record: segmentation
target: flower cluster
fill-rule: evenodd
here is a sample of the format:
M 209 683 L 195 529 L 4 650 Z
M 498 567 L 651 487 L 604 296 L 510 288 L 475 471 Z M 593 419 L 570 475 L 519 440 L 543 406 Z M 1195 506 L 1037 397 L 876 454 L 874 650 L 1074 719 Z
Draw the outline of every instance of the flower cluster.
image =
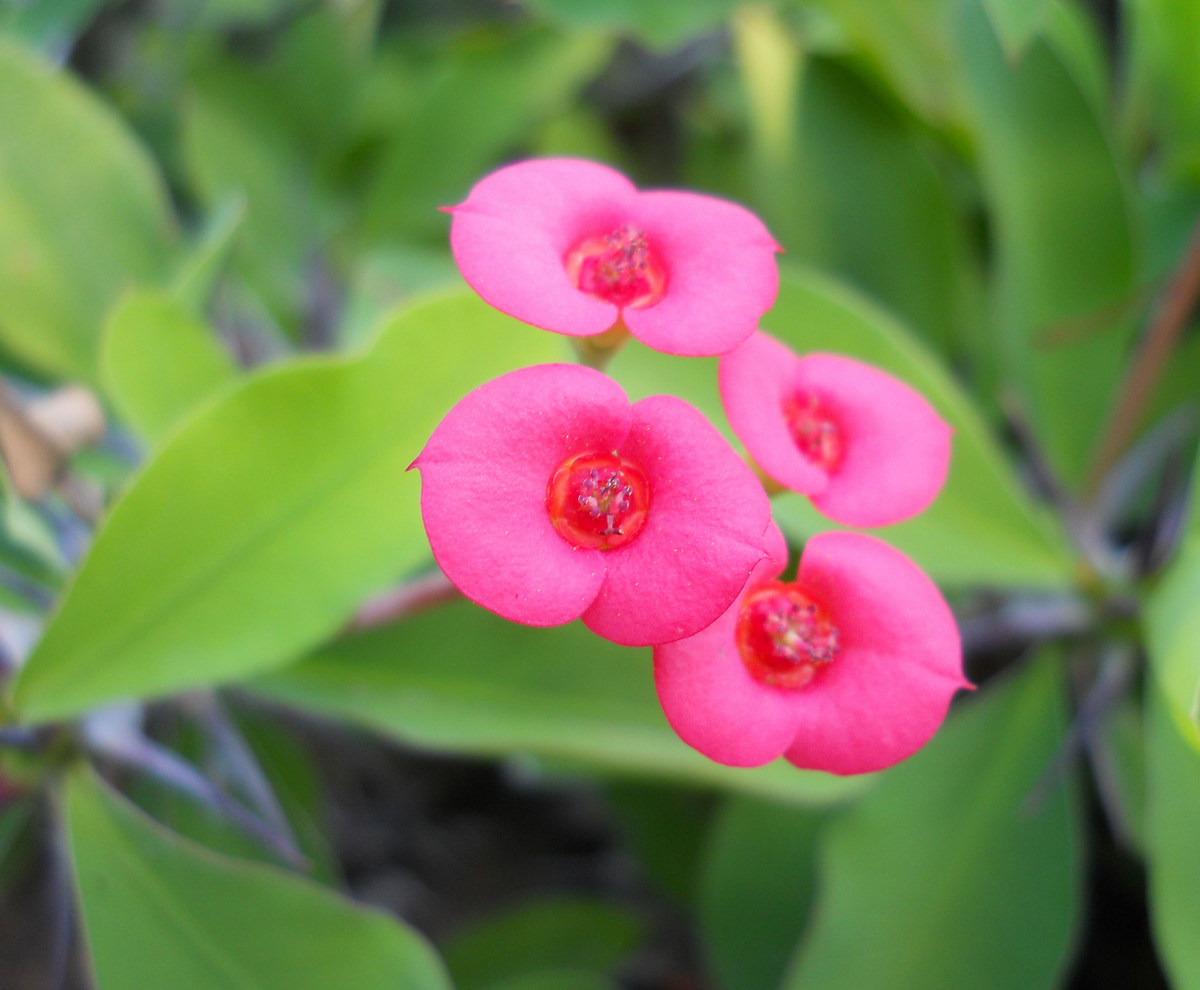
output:
M 850 532 L 826 532 L 807 541 L 795 581 L 781 581 L 788 554 L 759 477 L 697 409 L 670 395 L 631 402 L 617 383 L 592 367 L 561 364 L 524 368 L 489 382 L 464 397 L 444 418 L 415 462 L 422 475 L 422 514 L 436 562 L 466 596 L 510 620 L 544 627 L 580 619 L 594 632 L 622 645 L 654 647 L 654 680 L 668 720 L 684 741 L 717 762 L 750 767 L 783 756 L 797 765 L 846 775 L 881 769 L 913 753 L 935 733 L 963 679 L 958 631 L 943 597 L 916 565 L 879 539 Z M 639 191 L 621 174 L 595 163 L 552 158 L 513 164 L 484 178 L 452 213 L 451 247 L 465 279 L 488 303 L 526 322 L 574 337 L 634 335 L 650 346 L 677 355 L 720 355 L 719 385 L 728 420 L 760 473 L 803 495 L 832 520 L 852 526 L 885 526 L 923 511 L 938 494 L 948 471 L 952 431 L 919 393 L 878 369 L 836 354 L 797 355 L 756 328 L 777 294 L 776 244 L 760 220 L 735 204 L 687 192 Z

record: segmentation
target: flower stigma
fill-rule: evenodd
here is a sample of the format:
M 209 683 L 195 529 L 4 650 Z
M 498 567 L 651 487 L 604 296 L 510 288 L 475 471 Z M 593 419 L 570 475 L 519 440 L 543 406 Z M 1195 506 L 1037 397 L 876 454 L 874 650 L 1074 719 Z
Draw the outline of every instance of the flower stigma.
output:
M 667 273 L 651 248 L 643 232 L 626 223 L 604 236 L 584 238 L 566 254 L 565 265 L 570 280 L 580 291 L 622 307 L 643 308 L 658 302 L 664 294 Z
M 824 609 L 794 583 L 771 581 L 753 590 L 742 601 L 736 629 L 736 640 L 743 662 L 754 677 L 764 683 L 779 688 L 799 689 L 810 683 L 819 671 L 834 661 L 840 649 L 838 629 L 833 625 Z
M 649 489 L 645 476 L 637 466 L 613 453 L 584 453 L 568 459 L 556 469 L 549 481 L 547 492 L 547 509 L 554 528 L 564 539 L 578 547 L 604 550 L 615 549 L 628 543 L 640 533 L 645 523 L 649 504 Z

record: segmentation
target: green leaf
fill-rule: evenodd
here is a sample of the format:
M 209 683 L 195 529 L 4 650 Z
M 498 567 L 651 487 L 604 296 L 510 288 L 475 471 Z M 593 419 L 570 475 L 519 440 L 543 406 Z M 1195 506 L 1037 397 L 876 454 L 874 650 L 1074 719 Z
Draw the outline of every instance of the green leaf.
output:
M 456 294 L 409 308 L 391 321 L 372 350 L 360 358 L 310 358 L 269 369 L 186 422 L 151 462 L 108 516 L 70 591 L 20 675 L 14 701 L 24 719 L 37 721 L 68 716 L 109 700 L 151 696 L 244 677 L 295 658 L 337 629 L 362 599 L 427 560 L 428 548 L 420 518 L 418 477 L 406 471 L 445 411 L 473 387 L 504 371 L 562 355 L 561 339 L 503 316 L 471 295 Z
M 709 761 L 679 741 L 664 718 L 654 691 L 650 650 L 619 647 L 588 632 L 580 623 L 540 630 L 508 622 L 467 602 L 458 602 L 414 616 L 405 621 L 340 640 L 298 664 L 256 681 L 253 688 L 283 702 L 347 720 L 421 746 L 458 753 L 490 755 L 528 753 L 621 773 L 747 791 L 800 802 L 831 803 L 869 786 L 866 778 L 839 778 L 813 771 L 801 771 L 784 762 L 752 770 L 728 768 Z
M 176 240 L 165 189 L 152 161 L 116 116 L 74 80 L 0 36 L 0 226 L 0 344 L 42 372 L 93 380 L 102 317 L 125 285 L 160 281 L 169 269 Z
M 711 826 L 701 873 L 697 906 L 703 950 L 716 985 L 724 990 L 776 990 L 807 918 L 815 890 L 815 844 L 824 818 L 813 811 L 755 799 L 734 797 L 729 799 Z
M 84 30 L 101 5 L 102 0 L 10 0 L 0 7 L 0 34 L 8 34 L 42 50 L 52 57 L 63 57 L 79 34 Z
M 100 377 L 121 418 L 153 443 L 162 440 L 191 409 L 236 381 L 238 370 L 210 327 L 165 292 L 145 290 L 124 296 L 109 319 L 100 355 Z
M 547 17 L 567 27 L 577 30 L 601 28 L 631 34 L 655 47 L 670 48 L 681 44 L 693 36 L 717 28 L 737 5 L 736 0 L 662 0 L 648 4 L 640 0 L 531 0 L 531 6 Z
M 962 3 L 958 34 L 978 134 L 980 171 L 995 233 L 995 295 L 993 299 L 997 338 L 1007 379 L 1018 388 L 1054 465 L 1069 479 L 1078 479 L 1086 465 L 1124 365 L 1131 326 L 1128 319 L 1067 341 L 1049 339 L 1064 321 L 1101 317 L 1133 291 L 1137 256 L 1126 181 L 1114 153 L 1112 138 L 1069 63 L 1047 39 L 1034 40 L 1017 66 L 1009 64 L 978 0 Z
M 1017 61 L 1036 35 L 1047 17 L 1052 0 L 984 0 L 985 9 L 1003 46 L 1006 57 L 1012 62 Z
M 1069 959 L 1080 911 L 1081 855 L 1073 794 L 1052 764 L 1061 742 L 1064 717 L 1060 667 L 1046 656 L 1003 685 L 990 684 L 978 699 L 957 712 L 924 751 L 886 773 L 875 790 L 828 827 L 820 858 L 820 884 L 813 924 L 784 988 L 887 987 L 891 990 L 959 990 L 964 987 L 1020 990 L 1058 985 Z
M 525 974 L 493 984 L 489 984 L 486 990 L 621 990 L 621 986 L 602 975 L 573 970 L 552 970 L 537 973 Z
M 978 311 L 982 306 L 972 249 L 946 182 L 909 115 L 881 97 L 880 92 L 844 63 L 828 59 L 812 58 L 804 84 L 798 169 L 806 206 L 797 218 L 809 228 L 785 239 L 790 252 L 799 247 L 798 257 L 861 287 L 943 350 L 958 348 L 967 328 L 978 322 Z M 790 233 L 785 220 L 779 236 Z M 780 179 L 796 182 L 796 175 Z
M 171 296 L 198 314 L 203 312 L 210 296 L 229 262 L 237 243 L 237 239 L 246 215 L 246 201 L 241 195 L 235 195 L 224 201 L 213 211 L 190 254 L 175 274 L 171 286 Z
M 422 76 L 423 88 L 407 112 L 389 126 L 377 170 L 364 196 L 363 224 L 366 235 L 375 240 L 392 241 L 397 234 L 443 240 L 448 224 L 437 208 L 461 202 L 475 183 L 517 146 L 538 121 L 561 112 L 584 81 L 599 68 L 611 49 L 611 41 L 591 33 L 562 36 L 544 30 L 482 34 L 452 52 L 439 51 L 439 72 Z
M 1200 184 L 1200 56 L 1200 7 L 1191 0 L 1138 0 L 1123 5 L 1123 16 L 1130 17 L 1132 42 L 1130 62 L 1131 87 L 1145 100 L 1157 136 L 1166 150 L 1168 167 L 1174 178 L 1191 185 Z
M 901 102 L 927 121 L 956 129 L 962 126 L 964 114 L 961 81 L 953 51 L 952 38 L 947 11 L 951 5 L 940 0 L 818 0 L 844 31 L 857 55 L 898 94 Z
M 1167 699 L 1153 691 L 1148 692 L 1147 821 L 1149 892 L 1152 926 L 1159 954 L 1174 987 L 1184 990 L 1200 987 L 1200 942 L 1195 935 L 1200 929 L 1200 858 L 1196 851 L 1196 825 L 1200 818 L 1200 754 L 1185 734 Z
M 419 935 L 384 914 L 355 905 L 320 886 L 275 869 L 222 857 L 167 831 L 127 803 L 88 771 L 75 771 L 68 784 L 67 800 L 70 841 L 87 937 L 98 983 L 106 990 L 145 990 L 150 987 L 170 987 L 174 990 L 212 990 L 217 987 L 244 990 L 322 990 L 342 986 L 363 990 L 449 990 L 450 984 L 437 957 Z
M 538 900 L 494 915 L 443 943 L 440 947 L 457 990 L 481 990 L 532 971 L 566 969 L 606 971 L 614 968 L 637 947 L 644 935 L 642 921 L 628 909 L 601 900 L 578 897 L 557 897 Z
M 1042 585 L 1066 584 L 1071 578 L 1071 564 L 1061 535 L 1027 498 L 971 402 L 937 361 L 891 317 L 842 287 L 813 273 L 795 273 L 784 279 L 776 305 L 762 320 L 762 327 L 800 352 L 829 351 L 859 358 L 894 374 L 919 390 L 955 429 L 950 475 L 943 490 L 930 509 L 914 519 L 878 532 L 911 557 L 937 581 L 949 584 Z M 798 539 L 835 527 L 799 496 L 788 495 L 776 500 L 775 517 L 786 532 Z
M 1150 662 L 1166 701 L 1183 737 L 1200 753 L 1200 610 L 1195 606 L 1200 600 L 1200 532 L 1186 537 L 1182 550 L 1146 603 L 1145 625 Z

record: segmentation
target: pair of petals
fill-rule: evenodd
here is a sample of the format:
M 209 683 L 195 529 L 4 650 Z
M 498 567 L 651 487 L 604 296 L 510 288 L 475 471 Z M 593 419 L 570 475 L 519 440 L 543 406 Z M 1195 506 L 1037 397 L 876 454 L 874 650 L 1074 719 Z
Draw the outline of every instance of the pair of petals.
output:
M 591 630 L 621 645 L 655 645 L 694 634 L 715 620 L 738 594 L 755 564 L 764 557 L 763 536 L 771 518 L 767 498 L 756 478 L 703 415 L 679 398 L 657 395 L 632 404 L 618 384 L 598 371 L 575 365 L 541 365 L 506 374 L 469 393 L 446 415 L 413 465 L 422 471 L 422 513 L 435 560 L 466 597 L 510 620 L 536 626 L 558 625 L 580 617 Z M 575 456 L 595 452 L 616 453 L 640 467 L 648 482 L 649 508 L 642 531 L 628 544 L 609 550 L 574 547 L 554 529 L 547 507 L 547 485 L 558 466 Z
M 923 397 L 902 381 L 870 365 L 838 355 L 817 353 L 799 356 L 767 334 L 758 332 L 719 361 L 719 390 L 731 426 L 751 456 L 768 475 L 783 486 L 808 496 L 819 511 L 839 523 L 860 528 L 890 525 L 920 513 L 932 503 L 944 484 L 949 468 L 952 430 Z M 813 395 L 838 425 L 842 450 L 838 464 L 829 470 L 803 454 L 790 432 L 783 409 L 798 394 Z
M 962 673 L 960 640 L 954 618 L 936 586 L 905 555 L 871 536 L 845 532 L 823 533 L 807 541 L 796 583 L 823 606 L 840 635 L 839 654 L 802 689 L 771 687 L 752 676 L 742 658 L 734 635 L 744 595 L 777 576 L 786 565 L 787 553 L 782 537 L 773 525 L 768 539 L 770 556 L 756 567 L 742 595 L 711 627 L 688 639 L 654 649 L 655 685 L 668 720 L 684 742 L 718 763 L 756 767 L 782 755 L 799 767 L 845 775 L 877 771 L 908 757 L 926 743 L 942 723 L 954 692 L 971 686 Z
M 606 332 L 621 320 L 633 335 L 653 349 L 692 357 L 725 353 L 747 338 L 776 298 L 779 280 L 774 255 L 780 249 L 760 220 L 749 211 L 729 201 L 681 191 L 640 191 L 621 173 L 593 162 L 571 159 L 541 159 L 516 163 L 490 174 L 474 186 L 465 202 L 453 208 L 450 238 L 453 255 L 466 281 L 490 305 L 527 323 L 565 335 L 590 336 Z M 622 307 L 579 290 L 570 280 L 565 261 L 572 249 L 588 239 L 605 237 L 626 225 L 641 232 L 664 270 L 667 282 L 661 299 L 644 307 Z

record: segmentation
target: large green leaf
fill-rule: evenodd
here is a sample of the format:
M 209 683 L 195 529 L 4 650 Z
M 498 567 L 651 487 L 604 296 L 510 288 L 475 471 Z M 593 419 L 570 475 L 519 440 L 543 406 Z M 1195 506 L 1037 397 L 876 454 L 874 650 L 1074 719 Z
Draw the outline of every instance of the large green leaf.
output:
M 46 373 L 93 379 L 102 317 L 123 287 L 131 283 L 160 281 L 167 273 L 174 253 L 175 233 L 162 180 L 148 156 L 115 115 L 68 76 L 0 36 L 0 344 Z
M 1151 664 L 1179 730 L 1200 756 L 1200 610 L 1196 607 L 1200 599 L 1200 531 L 1188 536 L 1178 557 L 1148 600 L 1145 616 L 1148 650 Z
M 1137 262 L 1128 194 L 1111 139 L 1073 65 L 1047 38 L 1034 41 L 1017 65 L 1009 64 L 978 0 L 961 3 L 959 36 L 978 137 L 979 163 L 995 237 L 995 323 L 1007 377 L 1020 391 L 1053 462 L 1068 478 L 1078 478 L 1088 461 L 1125 360 L 1130 328 L 1127 321 L 1064 340 L 1063 322 L 1091 318 L 1102 324 L 1104 311 L 1127 298 L 1132 289 Z
M 867 785 L 864 778 L 840 778 L 779 764 L 753 770 L 727 768 L 707 760 L 678 740 L 663 716 L 654 693 L 650 650 L 619 647 L 590 633 L 580 624 L 540 630 L 507 622 L 465 601 L 416 615 L 403 622 L 344 639 L 317 652 L 312 658 L 256 681 L 255 689 L 285 702 L 352 721 L 412 743 L 452 752 L 496 755 L 526 752 L 627 774 L 650 775 L 765 794 L 801 802 L 827 802 L 846 797 Z
M 763 329 L 783 340 L 799 352 L 830 351 L 861 359 L 893 373 L 919 390 L 955 429 L 950 475 L 942 492 L 929 510 L 912 520 L 880 531 L 881 535 L 909 555 L 938 581 L 954 584 L 1044 585 L 1065 583 L 1070 579 L 1071 567 L 1062 536 L 1027 498 L 968 398 L 935 359 L 891 317 L 838 285 L 814 274 L 797 273 L 783 281 L 776 305 L 762 320 Z M 788 495 L 776 501 L 775 516 L 785 530 L 800 539 L 835 526 L 798 496 Z
M 946 180 L 910 118 L 843 62 L 813 58 L 805 78 L 800 125 L 800 159 L 797 165 L 801 195 L 808 205 L 799 218 L 809 229 L 786 244 L 802 251 L 797 256 L 862 287 L 928 339 L 945 349 L 959 346 L 966 328 L 976 323 L 981 302 L 975 261 Z
M 1150 906 L 1154 934 L 1160 957 L 1177 990 L 1194 990 L 1200 986 L 1200 898 L 1200 858 L 1197 854 L 1196 828 L 1200 818 L 1200 754 L 1184 735 L 1169 703 L 1152 691 L 1148 700 L 1147 795 L 1147 830 Z
M 210 327 L 164 291 L 142 290 L 122 299 L 109 319 L 100 356 L 100 374 L 108 394 L 126 422 L 151 441 L 159 441 L 193 406 L 236 381 L 237 369 Z
M 160 827 L 86 771 L 75 771 L 68 785 L 68 819 L 71 845 L 87 937 L 97 981 L 104 990 L 142 990 L 167 986 L 177 990 L 327 990 L 335 986 L 360 990 L 450 990 L 441 962 L 418 934 L 383 914 L 357 906 L 320 886 L 278 870 L 217 855 Z
M 875 790 L 828 827 L 820 861 L 820 885 L 813 923 L 785 988 L 878 987 L 920 990 L 1020 990 L 1058 985 L 1071 950 L 1080 907 L 1080 852 L 1071 789 L 1053 762 L 1062 739 L 1063 705 L 1060 668 L 1045 657 L 1005 685 L 987 685 L 981 697 L 958 712 L 923 752 L 885 774 Z
M 697 901 L 702 943 L 714 983 L 723 990 L 777 990 L 805 922 L 815 891 L 815 855 L 822 816 L 813 811 L 750 798 L 731 797 L 712 823 L 702 869 Z
M 362 599 L 419 564 L 429 554 L 418 508 L 419 480 L 406 470 L 445 411 L 472 387 L 503 371 L 561 355 L 560 339 L 501 315 L 471 295 L 456 294 L 409 308 L 389 324 L 372 350 L 362 357 L 305 359 L 266 371 L 192 418 L 164 446 L 108 517 L 63 604 L 21 674 L 14 699 L 22 717 L 34 721 L 70 715 L 107 700 L 155 695 L 243 677 L 291 659 L 332 633 Z
M 641 942 L 643 924 L 633 911 L 598 899 L 554 897 L 533 901 L 492 916 L 455 935 L 440 946 L 457 990 L 485 990 L 494 984 L 528 973 L 557 969 L 612 970 Z

